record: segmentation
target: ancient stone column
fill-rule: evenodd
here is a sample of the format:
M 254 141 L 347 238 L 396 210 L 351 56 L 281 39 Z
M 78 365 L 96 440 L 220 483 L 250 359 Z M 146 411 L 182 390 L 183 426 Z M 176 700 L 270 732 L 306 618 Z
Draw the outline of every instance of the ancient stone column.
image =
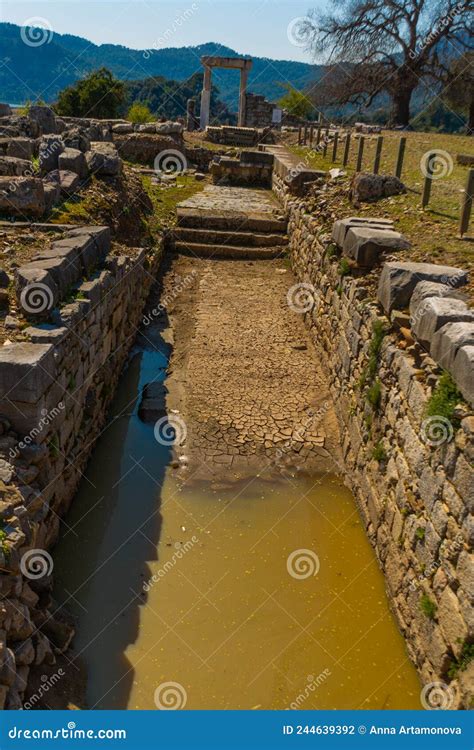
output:
M 200 119 L 200 129 L 205 130 L 209 123 L 211 92 L 211 81 L 212 69 L 205 65 L 204 72 L 203 88 L 201 96 Z
M 238 125 L 241 127 L 245 127 L 246 121 L 246 99 L 247 93 L 248 71 L 246 68 L 242 68 L 240 72 L 240 81 L 239 104 Z

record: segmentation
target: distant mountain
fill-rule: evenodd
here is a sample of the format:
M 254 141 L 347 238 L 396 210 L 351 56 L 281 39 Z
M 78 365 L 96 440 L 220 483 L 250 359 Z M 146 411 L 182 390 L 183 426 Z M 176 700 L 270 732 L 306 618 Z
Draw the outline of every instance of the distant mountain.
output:
M 54 101 L 59 91 L 92 70 L 102 66 L 108 67 L 119 79 L 135 81 L 156 76 L 177 81 L 186 81 L 202 70 L 200 59 L 203 55 L 239 56 L 237 52 L 227 47 L 211 42 L 194 47 L 172 48 L 156 50 L 135 50 L 119 45 L 106 44 L 96 45 L 83 38 L 67 34 L 51 34 L 46 42 L 37 46 L 27 46 L 21 36 L 21 27 L 10 23 L 0 23 L 0 101 L 19 103 L 40 98 L 48 102 Z M 294 61 L 284 61 L 253 57 L 254 64 L 249 77 L 249 89 L 252 93 L 261 94 L 272 100 L 277 100 L 284 93 L 281 85 L 289 82 L 300 90 L 305 88 L 321 75 L 322 67 Z M 238 71 L 214 70 L 213 78 L 220 91 L 220 98 L 232 111 L 237 109 L 239 83 Z

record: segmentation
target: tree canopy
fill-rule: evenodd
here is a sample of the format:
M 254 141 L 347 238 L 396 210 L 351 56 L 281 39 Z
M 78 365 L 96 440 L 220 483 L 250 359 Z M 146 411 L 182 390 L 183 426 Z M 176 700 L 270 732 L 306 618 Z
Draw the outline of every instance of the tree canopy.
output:
M 316 87 L 316 99 L 324 98 L 328 103 L 347 102 L 369 106 L 378 94 L 386 91 L 392 100 L 392 124 L 406 126 L 410 120 L 410 102 L 413 93 L 422 80 L 439 78 L 441 58 L 445 61 L 459 55 L 469 44 L 468 0 L 345 0 L 332 0 L 332 10 L 328 13 L 313 11 L 308 18 L 305 29 L 309 45 L 316 56 L 323 57 L 329 66 L 329 70 L 322 83 Z
M 102 68 L 92 72 L 82 79 L 60 92 L 55 108 L 58 115 L 77 117 L 106 118 L 114 119 L 119 117 L 125 102 L 126 96 L 124 83 L 116 79 L 107 68 Z

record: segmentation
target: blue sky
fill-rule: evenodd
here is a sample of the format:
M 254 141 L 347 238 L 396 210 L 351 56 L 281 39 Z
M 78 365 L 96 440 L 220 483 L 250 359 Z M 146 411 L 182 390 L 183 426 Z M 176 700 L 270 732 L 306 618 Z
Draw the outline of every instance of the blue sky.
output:
M 171 46 L 195 45 L 210 41 L 222 43 L 241 53 L 283 59 L 290 59 L 311 62 L 311 57 L 305 49 L 291 42 L 291 23 L 297 18 L 306 16 L 309 8 L 323 5 L 322 0 L 131 0 L 125 1 L 107 0 L 31 0 L 25 3 L 21 0 L 0 0 L 0 19 L 21 25 L 35 18 L 45 19 L 55 32 L 76 34 L 98 43 L 112 43 L 140 49 Z

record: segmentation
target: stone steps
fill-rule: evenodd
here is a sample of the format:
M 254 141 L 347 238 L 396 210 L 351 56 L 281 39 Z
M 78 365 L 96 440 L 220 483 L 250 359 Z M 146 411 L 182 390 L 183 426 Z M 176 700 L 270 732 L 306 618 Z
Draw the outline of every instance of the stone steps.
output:
M 280 233 L 269 233 L 245 231 L 232 231 L 198 228 L 182 227 L 178 226 L 173 232 L 174 241 L 182 243 L 190 243 L 252 247 L 270 247 L 287 246 L 288 242 L 288 238 L 286 234 Z
M 268 213 L 229 211 L 216 211 L 193 208 L 177 207 L 178 227 L 217 230 L 231 232 L 250 231 L 264 233 L 286 233 L 287 225 L 286 219 L 279 219 Z
M 226 244 L 221 245 L 193 242 L 188 242 L 176 241 L 174 245 L 177 252 L 187 255 L 191 255 L 197 257 L 210 257 L 218 259 L 270 259 L 284 256 L 286 253 L 286 246 L 281 245 L 270 247 L 258 247 L 234 246 Z

